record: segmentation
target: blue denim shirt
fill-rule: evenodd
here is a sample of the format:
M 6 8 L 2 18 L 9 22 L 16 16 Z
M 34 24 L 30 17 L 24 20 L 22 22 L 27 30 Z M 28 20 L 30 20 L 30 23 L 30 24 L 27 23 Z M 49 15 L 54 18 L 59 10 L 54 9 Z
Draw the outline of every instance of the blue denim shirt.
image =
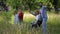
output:
M 40 9 L 40 11 L 42 18 L 47 18 L 47 13 L 45 5 L 44 7 L 43 5 Z

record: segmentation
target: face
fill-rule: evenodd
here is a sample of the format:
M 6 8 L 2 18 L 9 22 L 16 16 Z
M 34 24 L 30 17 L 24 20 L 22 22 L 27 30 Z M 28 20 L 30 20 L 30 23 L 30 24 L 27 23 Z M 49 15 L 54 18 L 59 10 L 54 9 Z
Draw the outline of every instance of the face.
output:
M 39 6 L 42 7 L 42 3 L 39 3 Z

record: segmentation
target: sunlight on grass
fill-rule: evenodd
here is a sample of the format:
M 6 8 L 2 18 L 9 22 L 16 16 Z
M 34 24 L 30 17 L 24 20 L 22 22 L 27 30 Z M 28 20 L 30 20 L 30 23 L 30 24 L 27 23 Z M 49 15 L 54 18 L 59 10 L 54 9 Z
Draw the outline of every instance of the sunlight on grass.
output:
M 31 22 L 35 20 L 35 16 L 29 13 L 24 13 L 24 17 L 23 18 L 24 22 L 29 23 L 27 22 Z M 12 15 L 11 20 L 12 25 L 14 22 L 14 15 Z
M 24 21 L 26 22 L 30 22 L 35 20 L 35 16 L 34 16 L 31 14 L 30 13 L 28 14 L 25 13 L 24 16 Z

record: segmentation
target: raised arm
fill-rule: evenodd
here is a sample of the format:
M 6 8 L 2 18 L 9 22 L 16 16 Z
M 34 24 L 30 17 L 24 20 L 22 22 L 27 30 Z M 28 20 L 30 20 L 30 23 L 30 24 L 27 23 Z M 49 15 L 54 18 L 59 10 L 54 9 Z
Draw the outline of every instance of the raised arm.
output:
M 28 12 L 35 16 L 35 13 L 32 11 L 30 11 Z

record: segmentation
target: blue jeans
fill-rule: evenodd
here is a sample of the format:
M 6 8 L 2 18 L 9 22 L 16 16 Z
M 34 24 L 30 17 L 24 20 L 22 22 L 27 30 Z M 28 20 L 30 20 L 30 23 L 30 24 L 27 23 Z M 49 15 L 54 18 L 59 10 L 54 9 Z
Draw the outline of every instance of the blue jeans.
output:
M 42 25 L 43 30 L 43 34 L 46 34 L 46 26 L 47 18 L 43 18 Z

